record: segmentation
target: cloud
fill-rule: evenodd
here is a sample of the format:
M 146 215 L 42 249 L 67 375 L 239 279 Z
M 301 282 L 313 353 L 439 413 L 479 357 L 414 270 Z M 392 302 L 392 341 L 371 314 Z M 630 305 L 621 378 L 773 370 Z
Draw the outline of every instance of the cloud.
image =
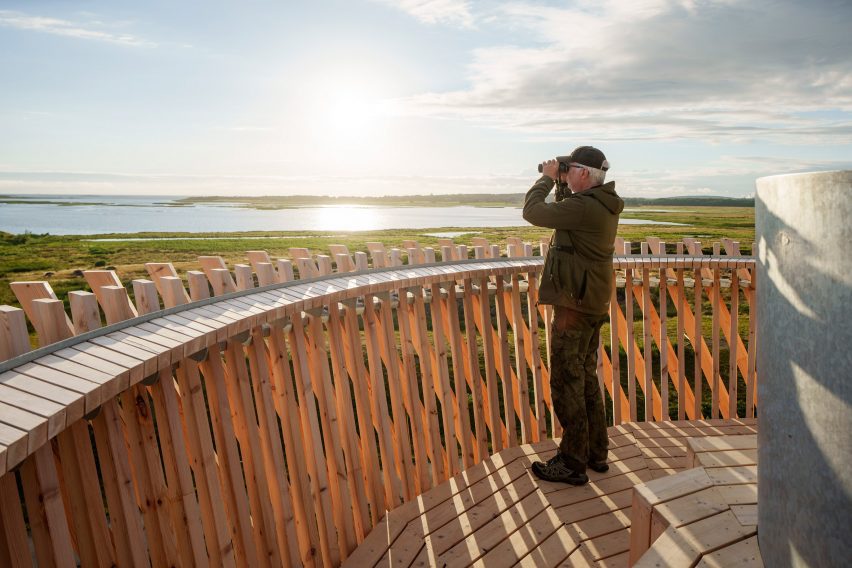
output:
M 129 34 L 122 34 L 100 29 L 108 25 L 96 20 L 85 23 L 80 23 L 54 18 L 28 15 L 23 13 L 5 10 L 0 10 L 0 27 L 5 27 L 23 30 L 35 31 L 79 39 L 99 41 L 134 47 L 156 47 L 156 44 Z
M 470 2 L 466 0 L 373 0 L 396 8 L 413 16 L 424 23 L 433 24 L 450 24 L 468 28 L 473 26 L 474 19 L 470 9 Z
M 468 70 L 468 87 L 459 91 L 425 93 L 399 102 L 409 113 L 471 120 L 508 129 L 614 140 L 693 139 L 722 143 L 762 140 L 775 142 L 820 143 L 848 142 L 852 131 L 852 49 L 852 5 L 848 1 L 776 2 L 769 0 L 735 0 L 696 2 L 686 0 L 580 1 L 568 9 L 517 1 L 494 7 L 487 22 L 507 38 L 504 44 L 473 50 Z
M 128 195 L 148 194 L 161 195 L 303 195 L 307 194 L 349 196 L 421 195 L 467 193 L 519 193 L 525 191 L 534 177 L 530 175 L 444 176 L 329 176 L 324 179 L 321 190 L 314 189 L 315 175 L 189 175 L 166 173 L 147 174 L 130 172 L 62 171 L 24 171 L 0 168 L 0 195 L 27 194 Z

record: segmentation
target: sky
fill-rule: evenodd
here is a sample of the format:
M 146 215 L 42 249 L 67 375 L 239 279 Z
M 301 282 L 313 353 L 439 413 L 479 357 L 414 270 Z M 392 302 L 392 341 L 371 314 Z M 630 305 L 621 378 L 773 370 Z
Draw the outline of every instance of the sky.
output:
M 136 2 L 91 0 L 0 1 L 0 194 L 317 195 L 374 195 L 525 192 L 535 180 L 537 163 L 589 143 L 605 151 L 619 194 L 630 197 L 703 196 L 751 197 L 758 176 L 852 168 L 852 1 L 690 0 L 486 0 L 325 0 Z

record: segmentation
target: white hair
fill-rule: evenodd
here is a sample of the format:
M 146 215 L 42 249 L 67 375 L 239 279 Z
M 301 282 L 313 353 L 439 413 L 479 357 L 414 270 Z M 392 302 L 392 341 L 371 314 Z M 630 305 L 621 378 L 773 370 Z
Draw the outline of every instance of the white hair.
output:
M 592 184 L 592 188 L 603 184 L 606 176 L 606 171 L 600 169 L 594 168 L 587 166 L 583 166 L 589 173 L 590 180 Z

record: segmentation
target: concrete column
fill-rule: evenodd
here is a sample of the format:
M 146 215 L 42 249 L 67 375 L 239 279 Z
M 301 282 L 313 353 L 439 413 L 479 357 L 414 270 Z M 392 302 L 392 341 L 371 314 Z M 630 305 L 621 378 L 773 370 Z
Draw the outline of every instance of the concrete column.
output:
M 849 566 L 852 561 L 852 170 L 775 176 L 758 179 L 756 203 L 758 358 L 759 543 L 765 566 Z

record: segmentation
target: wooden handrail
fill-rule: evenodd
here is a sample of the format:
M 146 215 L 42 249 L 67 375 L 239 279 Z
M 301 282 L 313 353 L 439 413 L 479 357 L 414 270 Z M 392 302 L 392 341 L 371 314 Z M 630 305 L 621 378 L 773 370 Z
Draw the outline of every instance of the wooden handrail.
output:
M 502 448 L 556 436 L 546 361 L 540 354 L 542 340 L 549 342 L 548 307 L 536 305 L 536 278 L 543 264 L 541 257 L 500 258 L 484 246 L 491 258 L 388 267 L 293 280 L 286 263 L 277 272 L 259 250 L 250 257 L 261 281 L 274 283 L 255 289 L 250 266 L 239 266 L 234 277 L 219 257 L 206 257 L 187 294 L 171 264 L 152 265 L 153 281 L 134 281 L 134 303 L 113 273 L 90 275 L 96 293 L 72 293 L 70 319 L 45 282 L 14 286 L 43 346 L 28 352 L 25 311 L 4 306 L 0 313 L 0 417 L 0 533 L 0 564 L 18 554 L 31 538 L 39 561 L 56 561 L 72 550 L 84 563 L 147 562 L 337 565 L 388 511 Z M 736 326 L 740 292 L 752 307 L 755 259 L 735 256 L 618 255 L 612 265 L 625 292 L 613 295 L 613 343 L 601 347 L 600 381 L 615 421 L 669 419 L 669 405 L 661 397 L 677 392 L 677 414 L 699 419 L 704 413 L 690 384 L 682 351 L 697 353 L 698 382 L 711 389 L 708 415 L 737 416 L 736 393 L 754 405 L 753 335 L 744 343 Z M 716 333 L 705 333 L 690 307 L 710 304 Z M 736 335 L 728 369 L 719 365 L 720 341 Z M 637 301 L 644 332 L 636 335 L 628 300 Z M 686 300 L 690 281 L 700 282 L 704 301 Z M 394 264 L 400 256 L 375 249 L 373 257 Z M 412 262 L 434 256 L 412 245 Z M 337 261 L 342 270 L 366 263 L 362 255 L 357 262 Z M 653 342 L 665 356 L 657 371 Z M 677 319 L 676 337 L 666 328 Z M 101 311 L 109 325 L 100 328 Z

